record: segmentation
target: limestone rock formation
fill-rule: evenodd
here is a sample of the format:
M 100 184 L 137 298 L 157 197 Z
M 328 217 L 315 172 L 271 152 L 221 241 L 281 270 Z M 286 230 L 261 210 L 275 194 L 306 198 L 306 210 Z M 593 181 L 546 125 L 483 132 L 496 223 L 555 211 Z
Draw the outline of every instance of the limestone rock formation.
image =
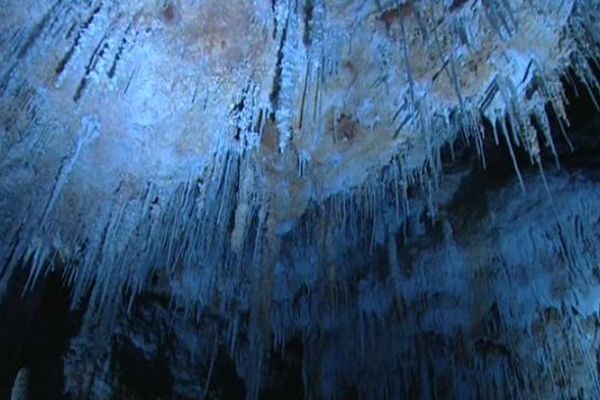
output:
M 29 373 L 27 368 L 21 368 L 18 373 L 13 386 L 11 393 L 11 400 L 28 400 L 29 382 Z
M 113 0 L 7 0 L 0 10 L 0 306 L 14 303 L 14 293 L 31 294 L 49 276 L 60 276 L 70 295 L 72 312 L 82 319 L 64 357 L 65 395 L 71 398 L 124 398 L 128 396 L 182 398 L 263 397 L 283 380 L 281 371 L 301 378 L 301 394 L 309 398 L 594 398 L 600 396 L 596 366 L 600 223 L 596 132 L 598 124 L 571 126 L 570 103 L 587 99 L 586 119 L 598 112 L 600 23 L 600 3 L 593 0 L 136 0 L 125 2 Z M 140 385 L 136 367 L 155 372 L 157 387 Z M 223 394 L 224 380 L 242 381 L 240 392 Z

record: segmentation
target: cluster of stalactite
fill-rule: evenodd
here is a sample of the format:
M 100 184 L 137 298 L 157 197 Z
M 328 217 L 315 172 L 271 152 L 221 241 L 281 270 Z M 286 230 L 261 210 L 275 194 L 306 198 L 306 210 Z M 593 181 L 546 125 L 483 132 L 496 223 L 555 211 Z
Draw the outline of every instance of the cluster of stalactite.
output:
M 591 355 L 568 346 L 570 366 L 547 367 L 564 355 L 552 335 L 539 337 L 548 350 L 538 356 L 549 383 L 528 381 L 521 349 L 512 349 L 498 337 L 516 328 L 501 325 L 523 311 L 498 301 L 499 316 L 481 340 L 470 338 L 463 347 L 458 330 L 473 329 L 474 322 L 437 314 L 433 302 L 469 302 L 464 286 L 474 272 L 504 276 L 510 291 L 523 272 L 562 264 L 567 282 L 593 273 L 598 220 L 592 187 L 565 216 L 541 161 L 549 153 L 559 162 L 556 141 L 569 142 L 564 84 L 574 84 L 595 99 L 600 88 L 597 79 L 600 7 L 594 0 L 550 1 L 410 1 L 400 2 L 274 1 L 263 6 L 250 1 L 152 2 L 80 1 L 76 5 L 60 0 L 54 3 L 36 2 L 27 12 L 7 6 L 0 44 L 0 135 L 0 300 L 15 270 L 23 264 L 30 270 L 25 292 L 52 268 L 59 268 L 72 289 L 73 307 L 88 307 L 84 333 L 111 336 L 112 327 L 134 307 L 137 296 L 159 281 L 171 295 L 169 308 L 176 317 L 192 321 L 215 314 L 223 344 L 238 364 L 250 398 L 257 397 L 272 348 L 284 348 L 290 337 L 301 334 L 307 352 L 318 353 L 323 341 L 346 343 L 331 353 L 324 352 L 320 370 L 306 360 L 305 384 L 332 398 L 338 380 L 357 383 L 361 396 L 390 396 L 433 383 L 432 398 L 443 384 L 444 362 L 470 374 L 466 379 L 477 380 L 483 370 L 498 373 L 468 388 L 452 387 L 453 395 L 475 395 L 471 388 L 491 384 L 498 398 L 555 394 L 557 378 L 582 368 L 582 378 L 591 376 Z M 475 249 L 453 243 L 453 226 L 437 214 L 443 190 L 442 150 L 459 140 L 471 143 L 485 167 L 488 141 L 507 149 L 522 191 L 529 191 L 518 152 L 540 171 L 533 193 L 550 193 L 547 202 L 557 215 L 539 228 L 517 233 L 512 247 L 502 248 L 482 266 L 459 260 Z M 442 225 L 444 262 L 407 266 L 399 236 L 412 237 L 427 230 L 422 218 Z M 356 247 L 370 255 L 378 246 L 386 249 L 388 270 L 377 272 L 345 262 L 343 255 Z M 431 352 L 432 338 L 407 334 L 407 340 L 395 341 L 411 326 L 418 326 L 465 352 L 442 356 Z M 582 324 L 592 314 L 573 311 L 574 298 L 559 303 L 541 289 L 540 299 L 524 299 L 563 311 Z M 427 299 L 455 263 L 459 284 L 448 299 Z M 504 361 L 470 365 L 471 344 L 478 351 L 507 354 Z M 428 375 L 413 376 L 401 360 L 419 350 Z M 568 317 L 555 328 L 574 341 L 588 334 L 582 327 L 567 331 Z M 367 375 L 358 376 L 367 367 L 351 362 L 367 353 L 377 354 Z M 397 322 L 383 333 L 375 328 L 394 314 Z M 370 375 L 389 370 L 389 383 Z M 70 391 L 79 395 L 80 383 L 70 383 Z M 501 385 L 513 379 L 516 386 Z

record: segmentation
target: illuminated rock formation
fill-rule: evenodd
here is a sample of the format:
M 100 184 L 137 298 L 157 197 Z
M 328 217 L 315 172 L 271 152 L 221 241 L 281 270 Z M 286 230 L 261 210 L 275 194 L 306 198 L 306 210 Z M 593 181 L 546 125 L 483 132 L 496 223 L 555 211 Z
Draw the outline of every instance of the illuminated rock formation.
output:
M 148 358 L 156 357 L 167 330 L 179 341 L 169 356 L 179 356 L 197 340 L 197 357 L 189 363 L 207 374 L 187 386 L 180 359 L 169 359 L 177 396 L 208 396 L 213 367 L 223 353 L 233 361 L 249 398 L 257 398 L 278 357 L 297 337 L 303 349 L 302 372 L 306 397 L 344 398 L 352 386 L 359 397 L 544 398 L 577 396 L 578 390 L 600 397 L 593 349 L 598 344 L 588 329 L 598 311 L 598 178 L 554 170 L 568 150 L 577 150 L 567 115 L 567 87 L 578 88 L 577 96 L 597 100 L 600 3 L 592 0 L 466 0 L 440 1 L 250 0 L 9 1 L 0 12 L 0 302 L 9 292 L 15 276 L 26 272 L 25 294 L 54 270 L 72 291 L 72 309 L 86 309 L 82 328 L 65 359 L 66 391 L 74 398 L 119 396 L 114 340 L 125 337 Z M 470 207 L 454 200 L 474 188 L 465 183 L 475 166 L 458 173 L 444 167 L 465 165 L 455 153 L 473 151 L 483 169 L 509 164 L 516 180 L 485 191 L 491 197 Z M 136 340 L 140 311 L 158 312 L 156 337 Z M 150 294 L 166 299 L 167 305 L 156 309 L 144 299 Z M 507 155 L 502 164 L 488 161 L 489 153 Z

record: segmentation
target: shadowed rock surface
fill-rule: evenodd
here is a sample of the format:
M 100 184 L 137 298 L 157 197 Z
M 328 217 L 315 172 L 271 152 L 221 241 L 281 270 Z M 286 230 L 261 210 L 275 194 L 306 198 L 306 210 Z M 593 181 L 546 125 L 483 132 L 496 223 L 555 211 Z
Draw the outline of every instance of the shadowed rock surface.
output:
M 9 0 L 0 11 L 0 352 L 0 397 L 6 398 L 28 384 L 29 398 L 106 399 L 350 398 L 469 399 L 545 398 L 588 399 L 600 398 L 598 316 L 600 301 L 600 139 L 599 84 L 600 4 L 591 0 L 338 1 L 334 0 L 213 1 Z

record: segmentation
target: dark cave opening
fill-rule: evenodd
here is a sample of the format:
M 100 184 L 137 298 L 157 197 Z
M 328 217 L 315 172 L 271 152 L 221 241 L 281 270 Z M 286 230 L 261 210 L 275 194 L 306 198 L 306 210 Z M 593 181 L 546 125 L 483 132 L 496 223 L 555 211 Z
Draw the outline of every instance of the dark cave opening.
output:
M 246 391 L 244 383 L 237 373 L 235 364 L 229 357 L 224 354 L 224 351 L 220 351 L 215 363 L 212 377 L 211 377 L 209 389 L 209 393 L 217 398 L 224 400 L 244 399 L 246 395 Z
M 173 382 L 173 378 L 170 372 L 168 361 L 165 356 L 164 352 L 159 352 L 158 356 L 152 359 L 147 359 L 141 351 L 127 338 L 121 338 L 118 345 L 114 346 L 114 352 L 113 356 L 119 371 L 119 387 L 116 392 L 116 398 L 128 398 L 136 396 L 142 399 L 165 399 L 170 398 Z
M 289 341 L 286 347 L 284 354 L 280 353 L 276 353 L 271 356 L 271 362 L 273 365 L 272 371 L 275 371 L 267 380 L 259 398 L 267 400 L 274 400 L 283 398 L 293 400 L 305 399 L 302 377 L 302 371 L 303 349 L 302 342 L 300 337 L 296 337 Z
M 25 271 L 20 271 L 11 282 L 8 295 L 0 311 L 0 348 L 0 353 L 4 354 L 0 359 L 0 398 L 9 398 L 13 383 L 19 370 L 25 367 L 29 370 L 29 399 L 62 399 L 64 385 L 63 368 L 63 357 L 67 350 L 70 340 L 79 330 L 81 316 L 79 312 L 73 312 L 70 308 L 70 289 L 64 285 L 61 274 L 55 271 L 51 272 L 32 289 L 21 295 L 27 279 Z

